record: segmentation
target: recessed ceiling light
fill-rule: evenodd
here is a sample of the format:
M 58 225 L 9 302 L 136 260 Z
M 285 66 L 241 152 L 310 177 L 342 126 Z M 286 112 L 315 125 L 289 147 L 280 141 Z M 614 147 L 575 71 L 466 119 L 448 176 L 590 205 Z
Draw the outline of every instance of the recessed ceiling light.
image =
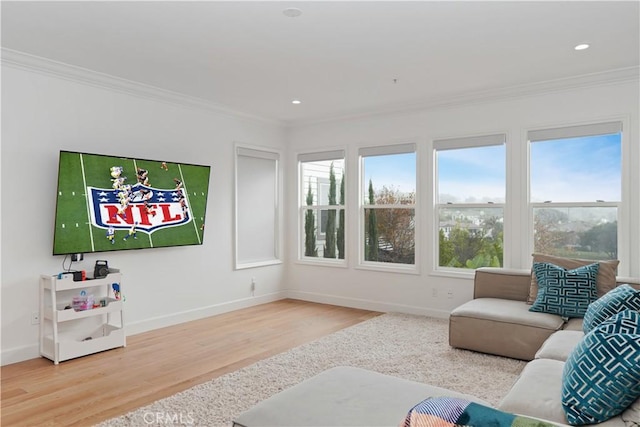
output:
M 303 13 L 302 12 L 300 9 L 296 8 L 288 8 L 283 10 L 283 14 L 288 17 L 294 18 L 299 16 Z
M 295 105 L 301 104 L 301 101 L 297 99 L 293 99 L 295 100 L 292 100 L 292 104 L 297 104 Z
M 574 49 L 578 51 L 583 50 L 585 50 L 589 48 L 589 44 L 579 44 L 575 46 Z

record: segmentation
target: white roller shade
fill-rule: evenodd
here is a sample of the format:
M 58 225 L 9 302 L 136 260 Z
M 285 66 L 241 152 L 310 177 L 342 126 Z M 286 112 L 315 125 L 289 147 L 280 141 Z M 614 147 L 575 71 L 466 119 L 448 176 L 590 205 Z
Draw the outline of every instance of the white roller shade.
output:
M 416 151 L 416 144 L 412 143 L 407 144 L 385 145 L 386 146 L 369 147 L 359 148 L 359 155 L 364 157 L 369 156 L 374 156 L 389 155 L 411 153 Z
M 246 157 L 259 158 L 271 160 L 279 160 L 279 155 L 277 152 L 267 151 L 260 150 L 243 147 L 237 147 L 236 150 L 237 155 Z
M 506 134 L 492 134 L 494 135 L 474 136 L 470 137 L 454 138 L 435 140 L 433 144 L 434 149 L 439 150 L 445 150 L 469 148 L 482 147 L 487 146 L 502 145 L 506 143 Z
M 555 128 L 548 129 L 532 130 L 528 132 L 528 140 L 531 142 L 581 137 L 603 135 L 616 134 L 622 132 L 622 122 L 604 122 L 606 123 L 601 123 Z
M 343 159 L 345 156 L 345 150 L 334 150 L 332 151 L 319 152 L 311 153 L 303 153 L 298 155 L 298 162 L 305 162 L 322 161 Z

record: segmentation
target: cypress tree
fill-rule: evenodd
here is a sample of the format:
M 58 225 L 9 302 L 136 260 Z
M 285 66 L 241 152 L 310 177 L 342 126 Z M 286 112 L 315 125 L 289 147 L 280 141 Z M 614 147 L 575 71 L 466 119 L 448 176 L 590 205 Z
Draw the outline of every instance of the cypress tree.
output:
M 368 227 L 369 233 L 368 237 L 368 242 L 365 259 L 369 261 L 378 261 L 378 250 L 379 246 L 378 241 L 378 237 L 377 222 L 376 213 L 375 209 L 370 209 L 368 221 Z M 369 205 L 375 205 L 375 197 L 372 182 L 370 179 L 368 193 L 369 191 Z
M 336 258 L 336 209 L 329 209 L 327 213 L 326 236 L 324 255 L 325 258 Z M 330 172 L 329 205 L 332 206 L 336 205 L 336 182 L 333 163 L 332 161 L 330 168 Z
M 344 220 L 345 222 L 344 201 L 344 188 L 345 184 L 344 179 L 344 173 L 343 171 L 340 187 L 340 199 L 339 203 L 342 208 L 339 213 L 339 222 L 337 232 L 337 241 L 338 259 L 345 259 L 344 247 L 345 243 L 345 227 Z
M 313 209 L 307 209 L 305 212 L 305 256 L 313 257 L 317 256 L 316 242 L 315 229 L 315 217 Z M 309 182 L 308 190 L 306 198 L 306 206 L 312 206 L 313 202 L 313 195 L 311 189 L 311 182 Z

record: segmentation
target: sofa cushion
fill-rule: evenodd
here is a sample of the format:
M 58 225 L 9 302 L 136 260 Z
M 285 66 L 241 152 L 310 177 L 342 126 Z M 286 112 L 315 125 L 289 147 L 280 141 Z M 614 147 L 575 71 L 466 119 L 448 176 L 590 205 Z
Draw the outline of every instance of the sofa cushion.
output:
M 598 274 L 596 280 L 596 286 L 598 297 L 602 296 L 612 289 L 616 287 L 616 274 L 619 260 L 602 260 L 598 261 L 577 259 L 561 257 L 537 253 L 533 253 L 533 263 L 540 262 L 546 262 L 568 269 L 572 269 L 598 262 L 599 266 Z M 532 269 L 531 274 L 531 282 L 527 302 L 532 305 L 537 298 L 538 286 L 536 277 Z
M 547 262 L 534 263 L 533 268 L 538 284 L 538 293 L 535 301 L 529 311 L 550 313 L 566 317 L 583 317 L 590 303 L 597 299 L 596 286 L 596 280 L 599 264 L 595 263 L 570 270 Z
M 636 399 L 640 396 L 640 313 L 636 311 L 626 310 L 606 320 L 585 336 L 568 358 L 562 376 L 562 402 L 568 422 L 573 425 L 578 425 L 602 422 L 621 413 Z
M 565 363 L 561 361 L 548 359 L 537 359 L 528 363 L 510 390 L 497 407 L 499 409 L 505 411 L 543 419 L 563 425 L 567 423 L 561 401 L 562 379 L 562 374 Z M 598 425 L 598 427 L 627 427 L 620 417 L 615 417 Z
M 553 422 L 562 423 L 566 422 L 561 400 L 561 387 L 564 362 L 550 359 L 537 359 L 528 363 L 511 389 L 499 404 L 498 409 L 509 412 L 546 419 Z
M 546 340 L 537 352 L 534 359 L 551 359 L 565 362 L 578 343 L 580 343 L 584 336 L 583 331 L 563 330 L 554 333 Z
M 560 316 L 544 313 L 529 312 L 529 306 L 523 301 L 518 301 L 496 298 L 479 298 L 467 302 L 454 309 L 449 316 L 449 342 L 451 346 L 471 350 L 525 360 L 532 360 L 536 352 L 547 338 L 554 332 L 561 329 L 564 323 Z
M 627 284 L 623 284 L 610 291 L 599 299 L 590 304 L 584 316 L 583 328 L 584 334 L 589 332 L 604 321 L 614 315 L 624 310 L 629 309 L 640 311 L 640 290 L 636 290 Z
M 621 414 L 621 418 L 625 423 L 627 427 L 640 427 L 640 398 L 638 398 Z
M 565 323 L 563 329 L 564 330 L 578 331 L 582 332 L 583 330 L 583 318 L 569 318 Z

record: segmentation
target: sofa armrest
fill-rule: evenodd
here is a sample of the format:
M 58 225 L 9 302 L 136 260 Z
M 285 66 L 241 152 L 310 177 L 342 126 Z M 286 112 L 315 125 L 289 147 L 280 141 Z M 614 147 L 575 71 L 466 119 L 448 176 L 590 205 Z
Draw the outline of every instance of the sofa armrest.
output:
M 531 270 L 512 269 L 489 267 L 483 267 L 476 270 L 474 281 L 474 299 L 481 298 L 499 298 L 520 301 L 526 301 L 528 296 L 531 282 Z

